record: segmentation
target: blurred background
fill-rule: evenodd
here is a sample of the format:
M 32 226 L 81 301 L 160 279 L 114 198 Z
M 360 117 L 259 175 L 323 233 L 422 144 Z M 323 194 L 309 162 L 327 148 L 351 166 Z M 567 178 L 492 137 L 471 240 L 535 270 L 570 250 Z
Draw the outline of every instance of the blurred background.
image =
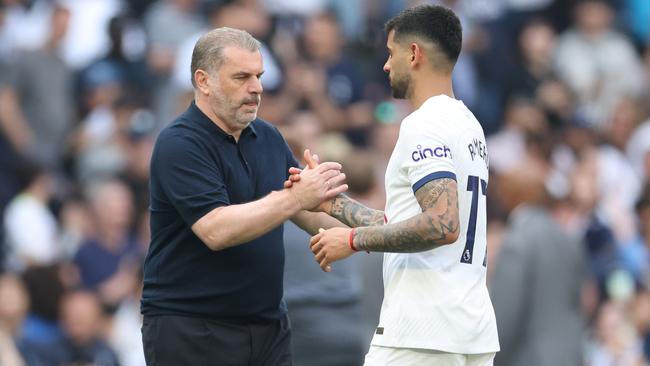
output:
M 383 23 L 404 8 L 428 1 L 378 0 L 0 0 L 0 365 L 144 365 L 140 335 L 139 299 L 142 261 L 148 245 L 148 164 L 156 134 L 192 101 L 190 62 L 193 45 L 202 33 L 220 25 L 245 29 L 262 42 L 265 69 L 260 117 L 278 126 L 298 156 L 308 146 L 324 160 L 342 161 L 353 197 L 374 209 L 384 207 L 383 175 L 403 118 L 411 111 L 406 102 L 393 100 L 382 66 L 387 56 Z M 495 365 L 648 366 L 650 350 L 650 0 L 443 0 L 431 1 L 452 8 L 463 21 L 464 48 L 454 73 L 454 92 L 482 122 L 488 141 L 491 173 L 488 198 L 488 282 L 498 321 L 502 350 Z M 308 235 L 287 222 L 285 292 L 294 331 L 295 365 L 360 366 L 377 321 L 382 295 L 381 254 L 360 254 L 335 265 L 332 274 L 321 273 L 308 248 Z

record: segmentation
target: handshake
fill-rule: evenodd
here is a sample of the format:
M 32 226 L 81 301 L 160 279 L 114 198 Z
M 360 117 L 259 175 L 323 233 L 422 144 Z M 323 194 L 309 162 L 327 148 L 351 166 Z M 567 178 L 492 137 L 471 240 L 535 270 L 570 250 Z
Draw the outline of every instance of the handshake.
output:
M 346 176 L 341 171 L 342 166 L 335 162 L 326 162 L 320 163 L 317 155 L 312 155 L 308 148 L 304 153 L 304 158 L 306 165 L 304 169 L 293 167 L 289 169 L 290 176 L 284 183 L 284 188 L 290 190 L 303 210 L 331 214 L 334 198 L 348 189 L 348 185 L 344 183 Z M 351 255 L 356 251 L 352 242 L 354 238 L 354 229 L 337 227 L 328 230 L 320 229 L 318 233 L 311 238 L 310 245 L 311 249 L 315 256 L 316 261 L 323 271 L 330 272 L 331 268 L 330 263 L 343 259 Z
M 334 162 L 329 162 L 319 163 L 318 155 L 312 155 L 309 149 L 305 149 L 304 156 L 306 164 L 304 169 L 293 167 L 289 169 L 290 176 L 284 183 L 284 188 L 289 190 L 299 203 L 301 209 L 314 212 L 324 212 L 329 213 L 332 199 L 339 194 L 344 192 L 348 189 L 348 185 L 344 184 L 345 174 L 341 172 L 341 164 Z

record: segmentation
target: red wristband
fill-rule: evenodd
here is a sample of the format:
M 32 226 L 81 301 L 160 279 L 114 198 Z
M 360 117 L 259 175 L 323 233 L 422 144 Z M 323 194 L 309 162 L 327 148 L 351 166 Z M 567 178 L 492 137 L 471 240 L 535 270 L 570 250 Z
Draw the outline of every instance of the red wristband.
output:
M 352 250 L 356 252 L 360 251 L 354 246 L 354 237 L 356 232 L 354 228 L 350 231 L 349 238 L 349 245 Z M 365 252 L 369 253 L 369 251 L 367 251 Z

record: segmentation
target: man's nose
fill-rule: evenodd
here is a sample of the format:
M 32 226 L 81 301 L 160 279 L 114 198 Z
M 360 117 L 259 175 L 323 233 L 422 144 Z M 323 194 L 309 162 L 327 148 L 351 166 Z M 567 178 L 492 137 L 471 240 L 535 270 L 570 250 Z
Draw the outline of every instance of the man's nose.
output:
M 261 80 L 261 78 L 253 77 L 251 82 L 249 84 L 249 90 L 247 90 L 251 93 L 257 94 L 261 94 L 263 92 L 263 88 Z

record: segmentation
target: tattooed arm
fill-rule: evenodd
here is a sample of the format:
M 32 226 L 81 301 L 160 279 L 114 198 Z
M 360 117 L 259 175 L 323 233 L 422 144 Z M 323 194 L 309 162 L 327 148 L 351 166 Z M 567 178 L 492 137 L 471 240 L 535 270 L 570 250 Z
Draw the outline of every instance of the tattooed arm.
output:
M 357 228 L 353 240 L 354 247 L 358 250 L 385 252 L 399 252 L 404 253 L 425 251 L 440 246 L 453 243 L 457 240 L 460 231 L 457 184 L 455 180 L 447 178 L 443 178 L 428 182 L 415 193 L 416 198 L 421 207 L 423 212 L 407 220 L 393 224 L 378 226 L 366 226 Z M 330 271 L 330 263 L 346 258 L 354 253 L 348 242 L 352 229 L 334 228 L 322 232 L 311 238 L 310 244 L 316 260 L 324 271 Z
M 326 204 L 328 205 L 324 211 L 331 216 L 351 227 L 368 226 L 376 226 L 384 224 L 384 212 L 380 210 L 371 209 L 343 194 L 340 194 Z
M 438 246 L 454 243 L 457 239 L 459 234 L 459 216 L 458 207 L 457 184 L 455 180 L 446 178 L 431 181 L 422 186 L 415 194 L 423 212 L 407 220 L 394 224 L 381 227 L 366 227 L 357 229 L 354 239 L 355 246 L 360 250 L 387 252 L 418 252 L 428 250 Z
M 318 206 L 314 212 L 322 211 L 336 219 L 340 222 L 350 227 L 367 226 L 383 225 L 384 221 L 384 211 L 371 209 L 341 193 L 332 199 L 323 202 Z M 290 176 L 284 184 L 285 188 L 289 188 L 296 182 L 300 180 L 300 174 L 303 170 L 292 166 L 289 170 Z M 312 155 L 310 149 L 305 149 L 303 157 L 309 169 L 314 169 L 318 166 L 319 162 L 317 155 Z M 345 174 L 340 175 L 345 179 Z

